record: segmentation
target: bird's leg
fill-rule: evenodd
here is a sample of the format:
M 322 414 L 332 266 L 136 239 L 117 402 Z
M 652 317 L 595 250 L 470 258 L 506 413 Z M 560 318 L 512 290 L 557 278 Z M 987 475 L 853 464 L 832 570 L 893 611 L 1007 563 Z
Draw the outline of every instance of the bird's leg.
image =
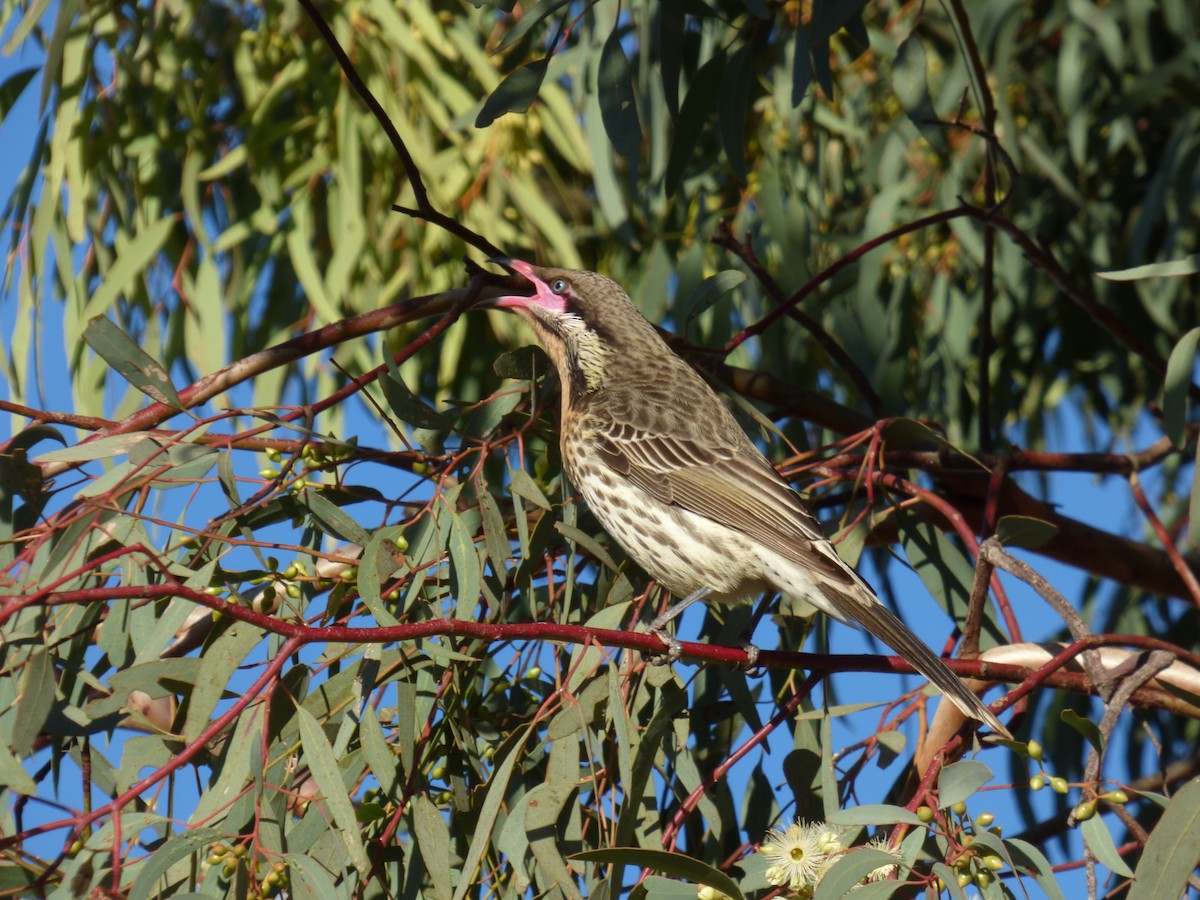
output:
M 648 630 L 650 634 L 657 636 L 667 648 L 667 653 L 648 659 L 654 665 L 660 665 L 677 660 L 681 653 L 681 646 L 679 642 L 665 632 L 665 626 L 696 602 L 705 598 L 711 592 L 709 587 L 701 587 L 696 590 L 680 601 L 674 604 L 653 620 Z
M 760 651 L 751 641 L 758 624 L 767 612 L 777 594 L 767 594 L 755 605 L 750 622 L 742 635 L 742 646 L 748 657 L 745 667 L 747 674 L 756 677 L 762 676 L 765 670 L 757 666 L 757 659 Z

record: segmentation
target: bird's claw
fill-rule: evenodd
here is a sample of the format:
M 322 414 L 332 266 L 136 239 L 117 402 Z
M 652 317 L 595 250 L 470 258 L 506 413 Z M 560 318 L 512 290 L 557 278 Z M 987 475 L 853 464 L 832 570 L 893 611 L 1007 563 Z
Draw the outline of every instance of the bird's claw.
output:
M 765 668 L 758 665 L 758 659 L 760 651 L 758 647 L 753 644 L 748 642 L 743 642 L 742 647 L 748 657 L 745 662 L 738 667 L 743 668 L 746 674 L 751 677 L 760 677 L 765 674 Z
M 663 642 L 666 652 L 661 654 L 655 654 L 647 656 L 647 661 L 652 665 L 658 666 L 670 664 L 678 661 L 682 654 L 682 644 L 666 633 L 661 625 L 653 624 L 648 632 Z

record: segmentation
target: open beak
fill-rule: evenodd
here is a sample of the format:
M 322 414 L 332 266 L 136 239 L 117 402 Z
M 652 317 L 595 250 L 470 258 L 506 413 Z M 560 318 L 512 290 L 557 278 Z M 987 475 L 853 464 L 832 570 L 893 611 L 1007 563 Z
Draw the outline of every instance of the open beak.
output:
M 476 308 L 492 308 L 513 310 L 525 308 L 537 302 L 540 294 L 544 291 L 550 293 L 544 283 L 535 273 L 532 265 L 523 261 L 504 257 L 497 257 L 488 260 L 507 269 L 511 274 L 507 276 L 497 276 L 490 273 L 484 274 L 488 296 L 476 304 Z

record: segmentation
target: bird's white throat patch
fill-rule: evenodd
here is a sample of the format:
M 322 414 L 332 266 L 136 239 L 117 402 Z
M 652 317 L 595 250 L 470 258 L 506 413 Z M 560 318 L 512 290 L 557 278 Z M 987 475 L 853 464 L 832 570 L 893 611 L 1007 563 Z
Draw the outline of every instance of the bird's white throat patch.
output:
M 603 386 L 611 357 L 615 354 L 615 349 L 585 323 L 580 316 L 568 312 L 558 318 L 563 330 L 567 346 L 568 365 L 577 390 L 592 392 Z

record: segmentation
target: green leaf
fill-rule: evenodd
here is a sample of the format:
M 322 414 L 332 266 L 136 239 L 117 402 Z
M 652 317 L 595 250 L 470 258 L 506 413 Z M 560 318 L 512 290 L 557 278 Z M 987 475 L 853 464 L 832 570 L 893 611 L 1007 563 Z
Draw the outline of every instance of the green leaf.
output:
M 138 276 L 142 274 L 158 254 L 177 225 L 176 216 L 170 216 L 157 221 L 131 239 L 106 273 L 103 282 L 85 305 L 80 318 L 91 323 L 95 318 L 104 314 L 120 297 L 128 292 Z M 112 329 L 119 331 L 115 325 L 110 324 Z
M 1116 874 L 1133 879 L 1134 873 L 1120 856 L 1111 835 L 1101 815 L 1097 814 L 1082 822 L 1081 829 L 1085 841 L 1099 862 Z M 1192 853 L 1189 863 L 1189 870 L 1196 864 L 1196 854 Z M 1156 894 L 1155 897 L 1164 897 L 1169 895 Z
M 963 760 L 944 767 L 939 774 L 938 783 L 939 802 L 944 809 L 968 799 L 993 778 L 993 773 L 988 766 L 975 760 Z
M 611 143 L 618 153 L 626 155 L 639 145 L 642 137 L 634 90 L 632 69 L 621 44 L 620 27 L 614 27 L 607 37 L 601 53 L 597 75 L 597 86 L 603 123 Z
M 1200 341 L 1200 326 L 1186 333 L 1174 347 L 1169 357 L 1163 392 L 1163 410 L 1165 430 L 1175 446 L 1182 448 L 1186 442 L 1186 422 L 1188 398 L 1192 383 L 1192 374 L 1195 368 L 1197 346 Z
M 903 807 L 887 804 L 863 804 L 858 806 L 837 810 L 826 817 L 831 824 L 854 826 L 877 826 L 895 824 L 924 825 L 917 815 Z
M 387 743 L 374 708 L 367 704 L 361 715 L 359 725 L 359 740 L 368 768 L 378 781 L 385 795 L 390 795 L 398 784 L 404 780 L 404 775 L 399 758 Z
M 430 878 L 433 896 L 439 900 L 449 900 L 453 895 L 451 844 L 450 832 L 443 814 L 424 794 L 419 794 L 412 799 L 411 812 L 416 844 Z M 468 882 L 474 880 L 465 873 L 461 881 Z
M 325 900 L 339 896 L 339 891 L 333 879 L 333 874 L 317 861 L 302 854 L 284 854 L 283 859 L 288 864 L 290 889 L 287 893 L 298 900 Z
M 8 113 L 16 103 L 33 77 L 40 71 L 40 67 L 32 66 L 15 72 L 0 85 L 0 124 L 2 124 Z
M 233 147 L 214 164 L 200 171 L 196 176 L 199 181 L 211 181 L 216 180 L 245 165 L 249 157 L 249 149 L 244 143 Z
M 793 108 L 798 107 L 803 100 L 812 81 L 813 69 L 810 43 L 808 31 L 803 25 L 798 23 L 796 27 L 793 51 L 792 85 L 791 90 L 791 103 Z
M 860 882 L 881 867 L 901 867 L 899 859 L 892 854 L 874 847 L 860 847 L 848 851 L 831 866 L 821 877 L 814 895 L 814 900 L 837 900 L 853 890 L 853 897 L 868 896 L 864 888 L 859 888 Z M 900 882 L 889 882 L 889 890 L 881 896 L 888 896 L 895 890 L 905 886 Z
M 1151 832 L 1139 862 L 1133 885 L 1128 895 L 1128 900 L 1154 900 L 1184 896 L 1188 889 L 1188 879 L 1200 861 L 1200 778 L 1194 779 L 1181 788 L 1174 796 Z
M 210 717 L 228 690 L 232 694 L 230 683 L 234 680 L 236 672 L 249 653 L 262 641 L 263 635 L 260 629 L 245 622 L 234 622 L 211 643 L 206 648 L 200 659 L 200 670 L 190 695 L 183 732 L 185 740 L 192 741 L 210 724 Z
M 531 851 L 548 880 L 556 884 L 568 896 L 577 898 L 581 896 L 563 857 L 562 815 L 577 794 L 580 759 L 580 741 L 557 742 L 551 750 L 545 781 L 534 786 L 524 797 L 517 815 L 524 819 L 525 830 Z
M 346 789 L 338 763 L 331 746 L 319 722 L 303 705 L 297 704 L 296 711 L 305 759 L 320 791 L 320 796 L 313 802 L 318 802 L 330 813 L 337 832 L 348 854 L 349 861 L 360 874 L 366 873 L 369 867 L 360 826 L 357 820 L 352 802 Z
M 474 619 L 481 592 L 482 567 L 472 531 L 466 523 L 466 514 L 454 514 L 451 520 L 448 548 L 450 555 L 450 566 L 454 583 L 455 615 L 461 619 Z
M 56 692 L 54 669 L 49 653 L 44 647 L 37 647 L 27 656 L 20 679 L 20 689 L 10 739 L 11 746 L 16 755 L 23 758 L 31 753 L 35 742 L 54 705 Z
M 659 5 L 659 17 L 657 39 L 657 49 L 659 65 L 661 72 L 663 95 L 668 113 L 672 121 L 678 120 L 679 111 L 679 93 L 683 51 L 685 44 L 686 17 L 683 0 L 664 0 Z
M 301 501 L 309 510 L 315 519 L 323 525 L 332 534 L 340 539 L 354 543 L 361 547 L 366 547 L 372 536 L 338 506 L 325 497 L 319 488 L 307 488 L 301 492 Z
M 1200 522 L 1200 478 L 1193 475 L 1189 506 L 1189 521 L 1193 523 Z M 1200 553 L 1200 528 L 1191 526 L 1188 530 L 1188 543 L 1194 552 Z M 1200 472 L 1200 441 L 1197 441 L 1196 456 L 1194 462 L 1193 473 Z
M 1176 260 L 1153 263 L 1120 270 L 1115 270 L 1096 273 L 1098 277 L 1112 281 L 1128 281 L 1154 278 L 1191 276 L 1200 272 L 1200 254 L 1193 254 L 1189 256 Z
M 1090 720 L 1081 716 L 1073 710 L 1067 709 L 1061 713 L 1060 719 L 1077 731 L 1097 750 L 1103 752 L 1104 748 L 1104 742 L 1103 737 L 1097 725 Z
M 942 127 L 934 124 L 938 117 L 929 93 L 927 79 L 927 57 L 922 35 L 915 29 L 901 42 L 893 63 L 892 75 L 896 96 L 910 121 L 921 135 L 940 153 L 945 151 L 945 139 Z
M 966 895 L 957 882 L 957 873 L 951 869 L 943 862 L 934 862 L 932 869 L 932 873 L 942 879 L 950 896 L 956 900 L 966 900 Z
M 748 177 L 745 155 L 745 131 L 750 102 L 750 94 L 753 83 L 755 44 L 748 41 L 737 50 L 729 61 L 718 99 L 718 116 L 722 146 L 734 176 L 738 182 L 745 184 Z
M 90 320 L 82 335 L 86 343 L 132 385 L 153 400 L 181 411 L 185 408 L 164 366 L 142 350 L 125 332 L 104 316 L 96 316 Z
M 487 784 L 484 798 L 474 825 L 474 831 L 461 870 L 472 875 L 460 878 L 453 900 L 462 900 L 472 888 L 474 880 L 473 875 L 491 842 L 491 837 L 507 793 L 513 770 L 518 760 L 525 756 L 524 749 L 532 731 L 532 727 L 525 727 L 509 736 L 493 759 L 498 761 Z
M 1014 838 L 1005 841 L 1015 867 L 1022 867 L 1033 874 L 1036 881 L 1045 893 L 1047 900 L 1066 900 L 1059 886 L 1051 864 L 1042 852 L 1035 846 L 1024 840 Z
M 389 353 L 387 357 L 387 373 L 379 382 L 391 409 L 402 422 L 417 428 L 426 428 L 441 432 L 449 432 L 453 426 L 450 419 L 429 406 L 414 395 L 402 378 L 398 369 Z
M 698 71 L 689 86 L 679 117 L 664 177 L 664 190 L 668 198 L 674 196 L 700 141 L 700 137 L 715 103 L 725 68 L 725 54 L 719 49 Z
M 541 0 L 530 9 L 526 10 L 518 22 L 506 36 L 497 49 L 497 53 L 503 53 L 519 41 L 535 26 L 554 13 L 559 9 L 569 4 L 572 0 Z
M 403 536 L 404 526 L 394 525 L 374 531 L 364 549 L 360 562 L 356 583 L 362 600 L 380 626 L 398 625 L 398 621 L 384 605 L 381 594 L 382 584 L 401 568 L 402 564 L 395 558 L 399 550 L 396 540 Z
M 545 58 L 522 65 L 507 76 L 485 101 L 475 121 L 475 128 L 487 128 L 499 117 L 510 112 L 525 112 L 536 98 L 548 68 L 550 57 Z
M 725 295 L 747 281 L 747 276 L 744 272 L 734 269 L 721 271 L 705 279 L 693 294 L 692 301 L 687 313 L 687 318 L 689 322 L 705 312 Z
M 146 858 L 138 870 L 138 875 L 129 891 L 129 900 L 149 900 L 153 897 L 167 896 L 162 889 L 171 885 L 160 884 L 160 879 L 164 877 L 175 863 L 194 855 L 207 856 L 210 845 L 225 836 L 220 832 L 212 828 L 196 827 L 170 836 L 166 842 Z
M 545 510 L 552 510 L 552 504 L 545 494 L 529 474 L 523 468 L 515 468 L 510 466 L 509 471 L 511 479 L 511 487 L 512 493 L 529 500 Z
M 637 847 L 615 847 L 580 852 L 569 856 L 573 860 L 611 864 L 616 866 L 631 865 L 656 871 L 674 877 L 709 886 L 735 900 L 744 900 L 744 896 L 737 883 L 722 872 L 694 858 L 681 854 Z M 619 883 L 619 872 L 615 879 Z
M 1058 534 L 1059 528 L 1052 523 L 1029 516 L 1009 515 L 1002 517 L 997 523 L 995 536 L 1006 546 L 1034 549 L 1044 546 Z

